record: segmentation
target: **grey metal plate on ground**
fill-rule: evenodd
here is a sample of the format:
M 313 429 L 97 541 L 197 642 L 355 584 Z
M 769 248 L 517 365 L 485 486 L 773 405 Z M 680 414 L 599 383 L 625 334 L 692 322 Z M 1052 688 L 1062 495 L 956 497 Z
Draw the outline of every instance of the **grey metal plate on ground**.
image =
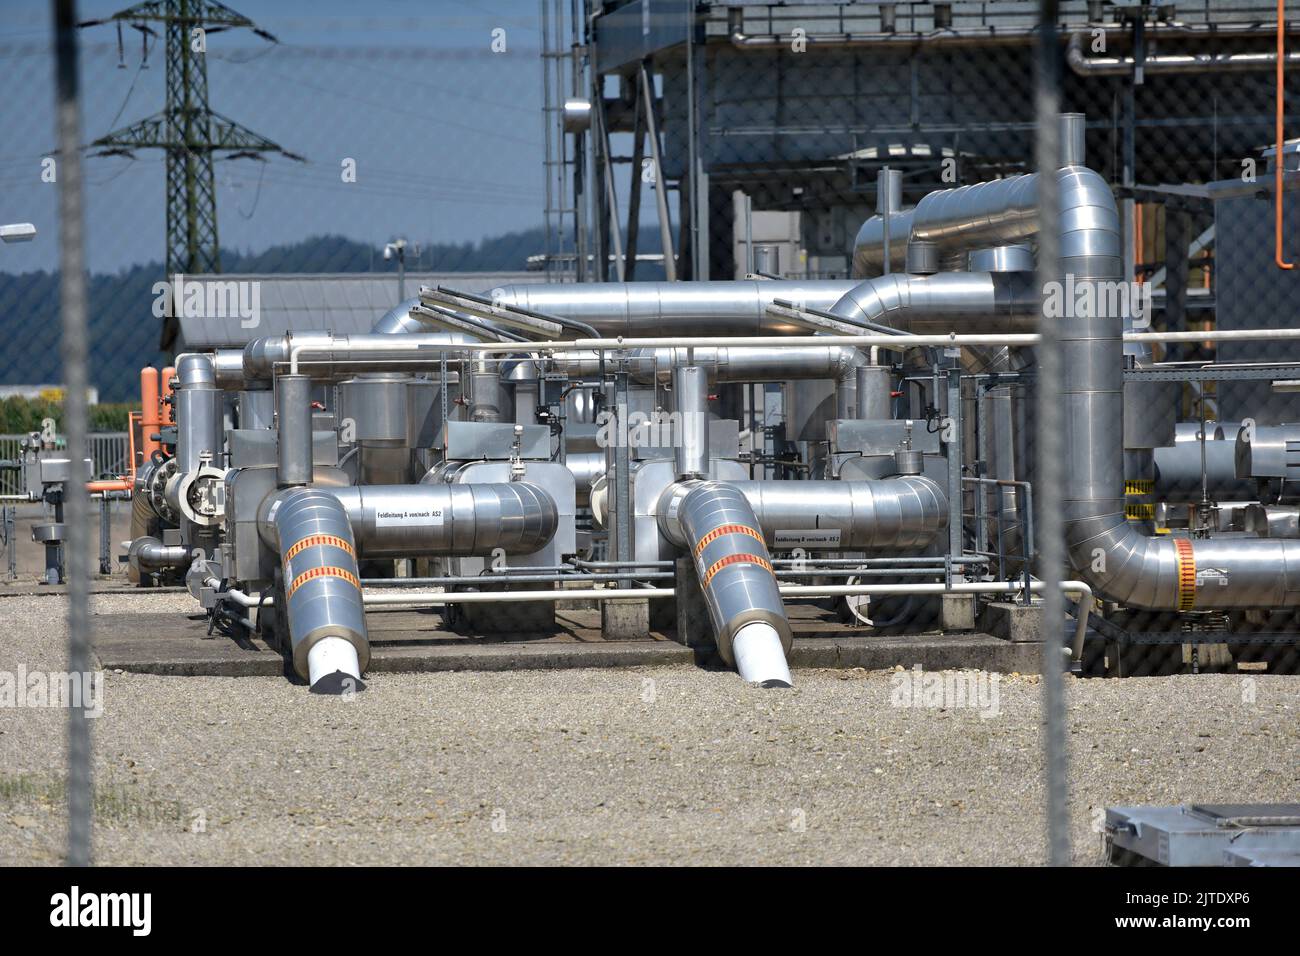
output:
M 1105 827 L 1108 861 L 1172 866 L 1291 865 L 1265 862 L 1300 855 L 1300 803 L 1283 804 L 1236 804 L 1115 807 L 1107 809 Z
M 1264 867 L 1300 867 L 1300 850 L 1293 852 L 1245 848 L 1241 850 L 1224 851 L 1224 865 L 1229 866 Z

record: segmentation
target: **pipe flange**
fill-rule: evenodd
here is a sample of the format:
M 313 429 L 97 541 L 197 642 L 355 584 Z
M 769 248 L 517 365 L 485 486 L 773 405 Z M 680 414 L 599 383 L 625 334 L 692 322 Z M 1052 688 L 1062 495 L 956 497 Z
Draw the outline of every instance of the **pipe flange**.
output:
M 179 468 L 177 460 L 173 457 L 157 465 L 146 478 L 144 493 L 147 502 L 158 517 L 164 521 L 174 524 L 179 520 L 177 512 L 168 501 L 166 493 L 168 483 L 177 475 Z

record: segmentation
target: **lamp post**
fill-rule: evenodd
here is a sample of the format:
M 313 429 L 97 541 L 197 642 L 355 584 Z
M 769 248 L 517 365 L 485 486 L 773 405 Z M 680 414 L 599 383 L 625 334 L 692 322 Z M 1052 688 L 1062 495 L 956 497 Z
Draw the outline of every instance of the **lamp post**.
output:
M 5 243 L 14 243 L 31 241 L 36 235 L 36 227 L 30 223 L 0 224 L 0 239 Z
M 396 257 L 398 265 L 398 282 L 399 288 L 398 303 L 405 301 L 405 257 L 408 244 L 404 238 L 398 238 L 384 245 L 383 258 L 389 260 Z M 412 252 L 418 257 L 420 253 L 419 244 L 411 245 Z

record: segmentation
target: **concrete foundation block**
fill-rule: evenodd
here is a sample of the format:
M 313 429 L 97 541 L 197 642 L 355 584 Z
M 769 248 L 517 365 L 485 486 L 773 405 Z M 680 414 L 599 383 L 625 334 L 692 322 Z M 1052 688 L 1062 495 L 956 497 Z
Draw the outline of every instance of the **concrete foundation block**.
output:
M 676 633 L 678 642 L 692 648 L 711 648 L 716 646 L 716 637 L 694 563 L 690 558 L 683 557 L 676 560 L 674 568 L 675 574 Z
M 605 640 L 645 640 L 650 633 L 649 618 L 649 599 L 630 599 L 628 600 L 608 600 L 601 603 L 601 623 L 602 635 Z
M 981 629 L 990 634 L 1003 640 L 1019 643 L 1037 643 L 1043 641 L 1043 605 L 1037 602 L 1029 605 L 1011 601 L 986 603 L 981 618 Z
M 941 598 L 940 615 L 940 628 L 944 631 L 970 631 L 975 630 L 976 596 L 972 594 L 942 594 Z

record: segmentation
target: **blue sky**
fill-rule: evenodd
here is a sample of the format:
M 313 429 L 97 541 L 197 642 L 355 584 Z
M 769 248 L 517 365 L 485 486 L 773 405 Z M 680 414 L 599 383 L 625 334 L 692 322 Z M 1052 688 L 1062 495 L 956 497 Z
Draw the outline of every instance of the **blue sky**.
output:
M 354 0 L 233 0 L 229 5 L 280 38 L 272 45 L 241 29 L 207 38 L 210 107 L 310 160 L 230 161 L 217 163 L 219 227 L 222 246 L 250 251 L 328 231 L 378 245 L 398 234 L 422 241 L 466 241 L 541 224 L 543 197 L 540 38 L 537 0 L 446 0 L 357 4 Z M 0 10 L 0 222 L 32 221 L 41 232 L 35 243 L 0 249 L 0 271 L 19 272 L 56 266 L 56 188 L 41 181 L 41 163 L 54 147 L 50 4 L 33 0 L 6 0 Z M 161 152 L 144 150 L 134 158 L 86 158 L 89 265 L 102 273 L 162 258 L 164 241 L 164 165 Z M 82 30 L 83 136 L 85 142 L 161 110 L 164 100 L 164 60 L 160 36 L 142 69 L 140 34 L 124 29 L 121 69 L 115 27 L 105 25 Z M 81 20 L 104 17 L 130 4 L 89 0 L 78 5 Z M 344 184 L 340 175 L 344 158 L 356 160 L 357 183 Z M 496 54 L 490 49 L 495 28 L 505 30 L 506 51 Z

